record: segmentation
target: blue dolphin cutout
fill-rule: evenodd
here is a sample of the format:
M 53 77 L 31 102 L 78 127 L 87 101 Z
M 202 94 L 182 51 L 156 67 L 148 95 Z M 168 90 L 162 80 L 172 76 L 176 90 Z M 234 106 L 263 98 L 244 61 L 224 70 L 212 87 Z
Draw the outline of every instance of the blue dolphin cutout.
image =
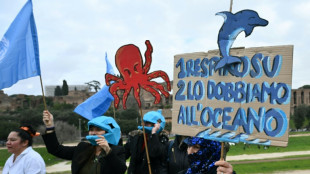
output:
M 230 49 L 236 38 L 243 30 L 245 33 L 246 37 L 250 35 L 253 31 L 255 26 L 264 26 L 268 25 L 268 21 L 264 19 L 260 18 L 257 12 L 252 10 L 243 10 L 234 14 L 230 12 L 225 11 L 216 13 L 216 15 L 220 15 L 224 17 L 224 22 L 219 32 L 218 37 L 218 45 L 222 58 L 217 63 L 215 69 L 215 71 L 220 68 L 224 67 L 224 66 L 229 64 L 241 62 L 240 58 L 235 56 L 230 56 L 229 53 Z

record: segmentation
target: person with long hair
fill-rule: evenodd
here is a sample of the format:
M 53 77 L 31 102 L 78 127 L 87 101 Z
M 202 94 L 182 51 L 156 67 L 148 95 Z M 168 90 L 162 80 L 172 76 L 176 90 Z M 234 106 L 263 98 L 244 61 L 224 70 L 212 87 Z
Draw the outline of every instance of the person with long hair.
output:
M 8 150 L 12 154 L 7 160 L 4 166 L 2 173 L 5 174 L 17 174 L 21 173 L 26 174 L 45 174 L 46 172 L 45 167 L 45 163 L 41 155 L 32 149 L 33 137 L 38 136 L 41 134 L 37 132 L 30 126 L 21 126 L 21 127 L 10 132 L 8 136 L 6 146 Z

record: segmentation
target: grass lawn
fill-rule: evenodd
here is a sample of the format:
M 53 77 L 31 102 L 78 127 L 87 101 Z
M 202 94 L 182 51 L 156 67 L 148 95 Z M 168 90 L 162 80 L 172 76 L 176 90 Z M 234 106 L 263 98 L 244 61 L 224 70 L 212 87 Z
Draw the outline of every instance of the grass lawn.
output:
M 281 161 L 265 162 L 255 163 L 237 164 L 233 164 L 234 170 L 239 174 L 259 173 L 270 173 L 278 171 L 300 170 L 309 170 L 310 168 L 310 159 L 306 159 L 302 160 L 293 160 Z
M 264 146 L 252 145 L 247 144 L 239 143 L 233 146 L 230 146 L 230 149 L 228 153 L 229 156 L 245 154 L 254 154 L 265 153 L 282 152 L 297 151 L 301 151 L 310 150 L 310 136 L 303 136 L 299 137 L 289 137 L 288 147 L 275 147 L 271 146 L 267 148 L 269 149 L 264 149 Z

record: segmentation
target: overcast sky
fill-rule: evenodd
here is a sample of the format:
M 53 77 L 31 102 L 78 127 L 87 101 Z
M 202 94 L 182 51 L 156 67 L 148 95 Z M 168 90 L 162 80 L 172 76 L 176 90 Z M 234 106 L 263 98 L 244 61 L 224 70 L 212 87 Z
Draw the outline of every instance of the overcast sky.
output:
M 80 85 L 93 80 L 99 80 L 103 86 L 105 82 L 104 76 L 106 71 L 105 52 L 107 52 L 109 60 L 114 67 L 115 72 L 118 73 L 114 61 L 115 53 L 119 47 L 131 43 L 137 45 L 143 56 L 146 49 L 145 40 L 150 40 L 153 47 L 153 57 L 150 71 L 162 70 L 168 73 L 169 77 L 173 79 L 173 63 L 174 55 L 184 53 L 199 52 L 217 49 L 217 38 L 218 32 L 224 20 L 222 16 L 215 16 L 215 13 L 222 11 L 229 11 L 230 0 L 33 0 L 34 15 L 36 22 L 39 40 L 41 72 L 44 85 L 62 85 L 62 81 L 66 80 L 69 85 Z M 244 9 L 251 9 L 257 11 L 261 17 L 269 21 L 269 25 L 265 27 L 256 27 L 251 35 L 245 39 L 244 32 L 240 34 L 233 46 L 251 47 L 281 45 L 294 45 L 293 70 L 293 79 L 292 88 L 297 88 L 310 83 L 310 0 L 293 1 L 289 0 L 234 0 L 232 11 L 234 13 Z M 27 0 L 0 0 L 0 34 L 1 38 Z M 42 95 L 39 76 L 17 82 L 19 83 L 3 90 L 9 95 L 16 94 Z

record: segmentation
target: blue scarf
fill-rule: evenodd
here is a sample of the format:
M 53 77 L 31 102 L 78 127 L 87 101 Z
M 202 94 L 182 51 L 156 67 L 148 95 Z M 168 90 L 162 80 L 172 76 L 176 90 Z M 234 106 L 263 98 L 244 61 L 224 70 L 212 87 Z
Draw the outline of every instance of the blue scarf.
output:
M 214 163 L 220 159 L 221 151 L 221 146 L 220 142 L 218 142 L 197 137 L 192 137 L 188 139 L 188 146 L 192 146 L 197 144 L 200 145 L 200 149 L 198 152 L 188 155 L 189 165 L 190 165 L 186 173 L 187 174 L 198 174 L 210 171 L 211 168 L 215 167 Z

